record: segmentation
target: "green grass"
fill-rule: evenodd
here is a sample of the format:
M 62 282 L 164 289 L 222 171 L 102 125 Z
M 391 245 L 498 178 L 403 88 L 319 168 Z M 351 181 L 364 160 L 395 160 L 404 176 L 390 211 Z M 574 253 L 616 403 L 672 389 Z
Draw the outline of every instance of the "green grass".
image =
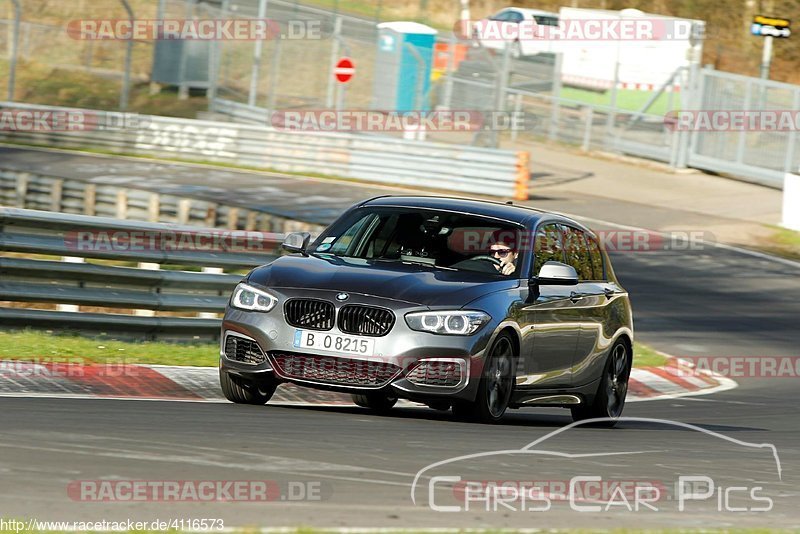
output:
M 665 365 L 668 359 L 668 357 L 649 346 L 641 343 L 636 342 L 634 348 L 634 367 L 657 367 Z
M 29 330 L 20 331 L 0 331 L 0 360 L 30 360 L 42 362 L 108 363 L 148 364 L 206 366 L 216 366 L 219 347 L 217 343 L 203 343 L 190 345 L 159 342 L 127 342 L 106 338 L 92 338 L 69 334 L 58 334 Z M 638 367 L 663 365 L 668 359 L 647 345 L 636 343 L 634 365 Z
M 609 106 L 611 102 L 611 91 L 599 92 L 571 87 L 563 87 L 560 94 L 562 98 L 579 101 L 590 105 Z M 617 93 L 617 107 L 622 110 L 635 112 L 640 110 L 652 96 L 654 92 L 624 89 L 619 89 Z M 669 102 L 669 94 L 662 93 L 645 113 L 652 115 L 663 115 L 670 111 Z M 678 92 L 672 95 L 672 109 L 680 109 L 680 96 Z
M 767 239 L 762 248 L 767 252 L 790 259 L 800 260 L 800 232 L 777 226 L 769 225 L 773 232 L 771 236 Z
M 0 331 L 0 359 L 11 360 L 29 360 L 41 362 L 107 363 L 182 365 L 201 366 L 217 366 L 219 345 L 215 343 L 181 344 L 158 342 L 126 342 L 102 337 L 92 338 L 71 334 L 58 334 L 29 330 L 20 331 Z
M 121 80 L 102 76 L 81 70 L 76 70 L 53 67 L 33 62 L 22 62 L 17 66 L 16 101 L 33 104 L 107 110 L 119 110 L 121 88 Z M 131 83 L 128 111 L 140 113 L 187 118 L 195 118 L 199 112 L 208 110 L 208 102 L 205 97 L 193 96 L 183 100 L 178 99 L 176 88 L 167 88 L 151 96 L 148 83 Z M 0 59 L 0 73 L 6 73 L 8 68 L 7 61 Z M 2 93 L 5 99 L 5 86 Z

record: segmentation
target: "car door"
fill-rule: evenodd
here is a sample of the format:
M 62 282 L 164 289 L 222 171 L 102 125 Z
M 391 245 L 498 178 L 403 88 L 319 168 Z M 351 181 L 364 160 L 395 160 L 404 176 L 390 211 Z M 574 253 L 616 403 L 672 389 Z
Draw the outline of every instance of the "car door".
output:
M 518 372 L 517 381 L 517 389 L 565 388 L 571 384 L 571 370 L 580 329 L 580 315 L 573 300 L 574 286 L 535 285 L 529 288 L 527 298 L 522 309 L 524 372 Z M 534 237 L 534 257 L 530 275 L 537 275 L 542 265 L 548 261 L 564 262 L 564 237 L 562 229 L 557 222 L 541 225 Z
M 574 386 L 584 385 L 591 382 L 600 376 L 604 362 L 604 357 L 614 332 L 607 332 L 607 322 L 608 307 L 616 291 L 615 286 L 606 281 L 605 270 L 599 246 L 594 237 L 580 229 L 565 225 L 565 247 L 567 255 L 567 262 L 575 268 L 579 276 L 579 283 L 575 289 L 578 298 L 578 307 L 580 311 L 580 330 L 571 371 Z

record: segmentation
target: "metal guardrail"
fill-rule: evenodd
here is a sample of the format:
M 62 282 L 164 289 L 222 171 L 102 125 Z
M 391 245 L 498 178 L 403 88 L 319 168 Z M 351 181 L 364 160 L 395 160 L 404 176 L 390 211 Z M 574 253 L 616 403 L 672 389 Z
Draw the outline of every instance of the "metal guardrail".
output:
M 1 102 L 0 109 L 76 113 L 88 118 L 86 128 L 74 131 L 0 130 L 0 140 L 56 147 L 101 150 L 111 152 L 226 163 L 289 172 L 325 174 L 372 182 L 411 186 L 431 187 L 461 193 L 474 193 L 522 199 L 528 195 L 528 153 L 394 138 L 379 138 L 349 133 L 288 131 L 264 126 L 141 115 L 132 117 L 89 110 Z M 105 124 L 106 118 L 123 126 L 115 129 L 97 128 L 95 124 Z
M 93 215 L 151 222 L 159 222 L 243 230 L 288 233 L 295 231 L 308 231 L 315 233 L 321 230 L 320 225 L 293 220 L 277 215 L 218 203 L 205 200 L 131 188 L 127 185 L 99 184 L 84 180 L 64 178 L 14 170 L 4 170 L 0 161 L 0 206 L 4 206 L 83 215 Z
M 27 325 L 108 332 L 140 332 L 151 337 L 217 337 L 220 321 L 214 317 L 154 316 L 153 312 L 219 313 L 223 310 L 230 292 L 243 274 L 157 269 L 156 264 L 226 268 L 232 270 L 249 269 L 274 259 L 282 234 L 211 229 L 172 225 L 124 221 L 108 218 L 8 208 L 0 208 L 0 251 L 18 253 L 14 256 L 0 257 L 0 301 L 19 303 L 44 303 L 102 308 L 102 312 L 81 313 L 20 307 L 0 307 L 0 320 L 4 324 Z M 84 263 L 85 258 L 147 263 L 139 268 L 119 264 Z M 104 310 L 146 310 L 138 314 L 110 313 Z M 52 256 L 67 257 L 73 261 L 55 261 Z M 45 259 L 32 259 L 29 255 L 44 255 Z

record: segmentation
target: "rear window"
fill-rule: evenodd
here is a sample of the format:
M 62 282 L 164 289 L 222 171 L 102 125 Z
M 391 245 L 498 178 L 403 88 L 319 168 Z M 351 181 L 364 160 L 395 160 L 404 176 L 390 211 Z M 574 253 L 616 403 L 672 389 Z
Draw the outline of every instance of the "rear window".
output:
M 536 276 L 544 264 L 549 261 L 554 261 L 564 263 L 564 248 L 563 233 L 559 224 L 547 224 L 538 229 L 536 235 L 534 249 L 534 263 L 532 276 Z
M 592 259 L 583 231 L 569 226 L 565 226 L 565 248 L 567 263 L 573 267 L 578 274 L 579 280 L 595 280 Z
M 591 259 L 594 276 L 594 280 L 606 280 L 603 257 L 598 243 L 591 235 L 585 235 L 587 242 Z

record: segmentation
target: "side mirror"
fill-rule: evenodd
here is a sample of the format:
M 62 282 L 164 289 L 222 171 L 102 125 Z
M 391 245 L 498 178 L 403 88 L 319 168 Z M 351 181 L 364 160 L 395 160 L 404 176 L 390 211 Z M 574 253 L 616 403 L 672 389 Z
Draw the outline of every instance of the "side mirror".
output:
M 578 282 L 578 276 L 576 270 L 571 266 L 560 262 L 552 261 L 547 261 L 541 268 L 537 276 L 531 282 L 540 285 L 576 285 Z
M 307 232 L 297 232 L 295 233 L 291 233 L 286 236 L 282 244 L 282 248 L 290 252 L 299 252 L 304 255 L 308 255 L 307 250 L 311 238 L 311 234 Z

